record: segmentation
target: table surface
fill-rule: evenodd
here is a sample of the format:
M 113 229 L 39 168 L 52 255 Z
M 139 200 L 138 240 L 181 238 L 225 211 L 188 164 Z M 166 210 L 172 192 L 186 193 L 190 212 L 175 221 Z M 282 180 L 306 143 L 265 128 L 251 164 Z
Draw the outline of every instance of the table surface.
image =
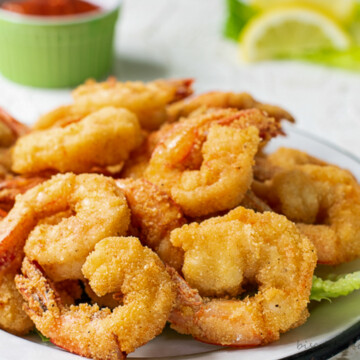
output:
M 195 87 L 196 91 L 222 90 L 245 91 L 250 93 L 259 100 L 280 105 L 293 113 L 297 121 L 297 126 L 330 141 L 355 155 L 360 156 L 360 74 L 292 61 L 264 62 L 256 64 L 245 64 L 241 62 L 237 45 L 224 39 L 222 35 L 222 28 L 225 15 L 224 0 L 195 1 L 191 0 L 129 0 L 124 2 L 120 20 L 117 27 L 116 46 L 116 57 L 112 73 L 122 80 L 149 80 L 162 77 L 190 77 L 196 79 Z M 27 88 L 10 82 L 0 76 L 0 106 L 4 107 L 20 120 L 29 124 L 35 121 L 37 117 L 56 106 L 70 102 L 70 89 L 60 90 L 50 90 Z M 342 360 L 358 359 L 360 355 L 358 346 L 347 350 L 333 359 Z

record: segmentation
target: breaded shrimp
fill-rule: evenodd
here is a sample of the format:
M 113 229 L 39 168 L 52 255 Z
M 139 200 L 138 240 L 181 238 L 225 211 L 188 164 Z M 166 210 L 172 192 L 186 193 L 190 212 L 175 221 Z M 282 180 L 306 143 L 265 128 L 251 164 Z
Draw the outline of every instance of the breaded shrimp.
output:
M 191 117 L 186 121 L 180 123 L 171 130 L 164 140 L 160 142 L 154 151 L 144 175 L 149 180 L 171 195 L 175 202 L 179 204 L 186 215 L 193 217 L 205 215 L 232 208 L 240 203 L 252 181 L 252 173 L 253 159 L 257 151 L 260 141 L 259 134 L 265 138 L 277 133 L 278 128 L 272 118 L 268 118 L 257 109 L 242 111 L 228 109 L 215 111 L 211 111 L 195 117 Z
M 166 119 L 166 113 L 165 109 L 166 105 L 192 94 L 192 90 L 191 86 L 193 81 L 190 79 L 168 80 L 157 80 L 148 83 L 136 82 L 119 82 L 114 78 L 110 78 L 106 81 L 100 83 L 90 80 L 73 91 L 74 105 L 63 106 L 41 117 L 35 125 L 35 129 L 45 129 L 54 126 L 61 126 L 64 124 L 78 120 L 87 115 L 104 107 L 111 106 L 118 108 L 125 108 L 136 114 L 142 127 L 148 130 L 156 130 Z
M 159 190 L 159 188 L 148 181 L 144 179 L 121 179 L 116 181 L 117 186 L 124 191 L 131 213 L 131 222 L 132 228 L 139 237 L 143 245 L 145 245 L 153 249 L 164 262 L 178 270 L 180 270 L 183 264 L 183 250 L 173 246 L 169 239 L 171 230 L 182 226 L 186 221 L 179 206 L 165 193 Z
M 360 186 L 352 175 L 347 171 L 327 164 L 300 151 L 282 148 L 267 157 L 268 163 L 276 169 L 271 178 L 263 182 L 255 181 L 252 187 L 256 194 L 263 199 L 276 211 L 285 215 L 298 224 L 298 228 L 314 243 L 318 254 L 319 262 L 327 264 L 339 264 L 360 257 Z
M 19 212 L 32 219 L 30 231 L 22 231 L 22 237 L 26 238 L 25 253 L 30 260 L 35 260 L 41 265 L 52 280 L 57 281 L 82 278 L 81 268 L 88 254 L 93 250 L 96 243 L 108 236 L 124 235 L 127 231 L 130 219 L 130 214 L 124 194 L 115 184 L 114 180 L 100 175 L 90 174 L 76 175 L 70 173 L 63 175 L 58 175 L 30 190 L 17 200 L 13 208 L 6 219 L 17 218 Z
M 169 319 L 173 328 L 181 333 L 190 334 L 201 341 L 229 346 L 252 346 L 269 343 L 278 339 L 280 334 L 304 322 L 308 315 L 307 310 L 312 282 L 312 277 L 316 264 L 316 256 L 314 246 L 292 223 L 283 216 L 268 212 L 261 214 L 239 207 L 222 217 L 217 217 L 206 220 L 200 224 L 195 223 L 173 230 L 171 234 L 171 241 L 174 245 L 182 247 L 185 252 L 184 264 L 182 271 L 189 284 L 185 283 L 174 270 L 170 271 L 174 281 L 179 285 L 176 305 Z M 248 296 L 243 300 L 214 298 L 210 299 L 201 296 L 221 296 L 228 295 L 235 297 L 256 284 L 258 288 L 256 295 Z
M 19 271 L 24 254 L 24 244 L 29 257 L 43 264 L 50 276 L 56 281 L 82 278 L 81 268 L 87 256 L 93 249 L 96 243 L 106 237 L 126 233 L 130 218 L 129 210 L 124 195 L 116 186 L 113 180 L 99 175 L 81 175 L 68 174 L 55 176 L 51 179 L 33 188 L 16 198 L 16 203 L 9 213 L 0 223 L 0 287 L 1 291 L 0 300 L 0 327 L 15 333 L 25 333 L 32 327 L 32 323 L 22 310 L 21 301 L 13 283 L 15 274 Z
M 241 110 L 255 108 L 266 112 L 270 117 L 274 117 L 279 122 L 282 118 L 294 123 L 294 117 L 285 110 L 277 106 L 264 104 L 257 101 L 250 95 L 246 93 L 238 93 L 214 91 L 195 96 L 187 99 L 181 100 L 172 104 L 167 107 L 168 117 L 168 121 L 172 122 L 177 120 L 181 117 L 186 117 L 194 111 L 200 108 L 234 108 Z
M 55 170 L 61 172 L 73 171 L 77 173 L 88 172 L 94 167 L 105 167 L 111 165 L 116 165 L 128 158 L 130 152 L 140 145 L 142 140 L 142 133 L 136 116 L 127 110 L 108 107 L 95 112 L 78 122 L 69 125 L 63 128 L 54 128 L 46 130 L 34 131 L 18 140 L 13 149 L 13 170 L 20 174 L 36 173 L 47 170 Z
M 120 292 L 123 296 L 123 304 L 117 307 L 112 311 L 107 308 L 101 309 L 96 305 L 83 304 L 68 307 L 64 306 L 52 283 L 36 265 L 25 258 L 22 269 L 23 275 L 18 275 L 16 279 L 17 286 L 26 301 L 25 309 L 34 322 L 38 330 L 47 337 L 55 344 L 71 352 L 97 360 L 125 359 L 127 353 L 133 352 L 136 348 L 148 342 L 162 331 L 171 310 L 175 296 L 171 280 L 159 258 L 150 249 L 142 247 L 137 238 L 107 238 L 97 244 L 94 251 L 88 257 L 83 267 L 84 276 L 89 279 L 90 287 L 100 296 L 110 292 Z

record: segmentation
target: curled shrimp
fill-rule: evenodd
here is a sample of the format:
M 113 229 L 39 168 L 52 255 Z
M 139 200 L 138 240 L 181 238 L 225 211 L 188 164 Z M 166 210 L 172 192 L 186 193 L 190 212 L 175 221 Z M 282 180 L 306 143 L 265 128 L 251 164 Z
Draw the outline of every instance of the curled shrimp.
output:
M 2 289 L 0 313 L 0 327 L 12 332 L 21 333 L 27 332 L 32 324 L 19 305 L 21 301 L 13 283 L 15 274 L 19 271 L 24 254 L 24 250 L 31 259 L 35 259 L 44 266 L 50 276 L 56 281 L 83 278 L 81 268 L 87 256 L 93 249 L 96 243 L 105 237 L 126 233 L 130 215 L 124 195 L 116 186 L 114 181 L 99 175 L 86 174 L 77 176 L 73 174 L 56 175 L 51 179 L 29 190 L 24 195 L 18 195 L 14 206 L 7 215 L 0 223 L 0 288 Z
M 104 107 L 111 106 L 118 108 L 125 108 L 136 114 L 142 127 L 149 130 L 157 129 L 166 119 L 166 105 L 190 95 L 192 91 L 191 85 L 193 81 L 190 79 L 168 80 L 157 80 L 148 83 L 136 82 L 119 82 L 114 78 L 109 78 L 107 81 L 100 83 L 90 80 L 73 91 L 74 105 L 63 106 L 41 117 L 35 125 L 35 129 L 43 129 L 79 120 L 90 113 L 98 110 Z
M 93 249 L 96 243 L 108 236 L 125 235 L 129 224 L 130 215 L 125 196 L 121 190 L 117 187 L 114 180 L 100 175 L 89 174 L 75 175 L 70 173 L 63 175 L 58 175 L 30 190 L 17 200 L 13 209 L 8 216 L 16 216 L 20 210 L 28 217 L 33 216 L 31 232 L 24 232 L 22 236 L 26 236 L 26 243 L 24 249 L 26 256 L 31 260 L 36 260 L 54 281 L 82 278 L 81 268 L 87 256 Z
M 54 288 L 52 282 L 46 277 L 41 269 L 25 258 L 22 268 L 23 275 L 16 276 L 16 285 L 26 302 L 25 309 L 41 333 L 50 338 L 53 343 L 71 352 L 97 360 L 103 359 L 112 360 L 125 358 L 127 354 L 149 341 L 162 331 L 172 307 L 175 295 L 172 282 L 161 261 L 150 249 L 142 247 L 138 239 L 130 238 L 107 238 L 97 244 L 94 251 L 89 255 L 83 267 L 84 276 L 89 279 L 90 285 L 97 295 L 102 296 L 109 292 L 118 292 L 122 294 L 122 305 L 117 306 L 113 311 L 107 308 L 101 309 L 96 305 L 81 304 L 77 306 L 64 306 L 60 297 Z
M 142 138 L 141 130 L 136 116 L 127 110 L 108 107 L 95 112 L 76 123 L 72 123 L 64 128 L 53 128 L 45 130 L 34 131 L 18 140 L 13 149 L 13 170 L 18 173 L 36 173 L 47 170 L 55 170 L 61 172 L 73 171 L 77 173 L 88 172 L 94 167 L 104 167 L 117 164 L 126 159 L 131 151 L 141 144 Z
M 276 211 L 285 215 L 290 219 L 296 222 L 298 227 L 315 245 L 320 263 L 331 264 L 339 264 L 360 257 L 360 187 L 355 178 L 349 172 L 338 167 L 329 165 L 303 152 L 291 149 L 281 148 L 266 159 L 269 164 L 276 169 L 269 180 L 261 181 L 255 181 L 252 188 L 258 196 L 263 199 Z
M 269 114 L 270 117 L 274 117 L 278 121 L 285 119 L 291 122 L 295 122 L 293 116 L 285 110 L 277 106 L 265 104 L 258 102 L 250 95 L 246 93 L 238 93 L 213 91 L 176 102 L 168 106 L 167 110 L 168 114 L 168 121 L 175 121 L 182 117 L 186 117 L 194 111 L 200 108 L 235 108 L 240 110 L 256 108 Z
M 170 194 L 174 201 L 180 205 L 186 215 L 193 217 L 205 215 L 232 208 L 239 204 L 252 182 L 252 172 L 253 160 L 258 148 L 260 141 L 259 135 L 264 138 L 277 134 L 278 128 L 273 119 L 266 117 L 263 113 L 256 109 L 240 111 L 229 109 L 212 110 L 202 115 L 189 118 L 173 127 L 169 134 L 156 147 L 144 174 L 145 178 Z
M 18 196 L 14 206 L 9 213 L 0 223 L 0 264 L 4 269 L 12 261 L 17 260 L 21 264 L 25 242 L 25 252 L 30 259 L 38 261 L 55 281 L 59 281 L 67 279 L 78 279 L 82 277 L 81 267 L 87 256 L 94 247 L 96 243 L 105 237 L 126 233 L 129 222 L 129 212 L 124 194 L 116 187 L 114 180 L 99 175 L 85 174 L 76 176 L 70 173 L 63 175 L 58 175 Z
M 178 270 L 181 269 L 183 262 L 183 250 L 173 246 L 169 240 L 171 230 L 182 226 L 186 221 L 179 206 L 165 193 L 159 190 L 158 187 L 144 179 L 121 179 L 116 181 L 117 186 L 124 191 L 131 213 L 131 220 L 132 228 L 143 244 L 153 249 L 164 262 Z
M 171 231 L 171 241 L 174 245 L 182 247 L 185 252 L 183 271 L 187 284 L 173 269 L 169 270 L 177 286 L 177 301 L 169 319 L 174 329 L 181 333 L 190 334 L 201 341 L 217 344 L 235 346 L 252 346 L 264 344 L 277 340 L 280 334 L 303 323 L 308 316 L 307 307 L 309 299 L 313 273 L 316 263 L 316 257 L 313 245 L 292 223 L 283 216 L 268 212 L 261 214 L 239 207 L 222 217 L 212 218 L 201 223 L 193 223 Z M 242 300 L 228 297 L 235 297 L 257 285 L 257 293 Z M 206 298 L 201 296 L 226 296 L 226 298 Z

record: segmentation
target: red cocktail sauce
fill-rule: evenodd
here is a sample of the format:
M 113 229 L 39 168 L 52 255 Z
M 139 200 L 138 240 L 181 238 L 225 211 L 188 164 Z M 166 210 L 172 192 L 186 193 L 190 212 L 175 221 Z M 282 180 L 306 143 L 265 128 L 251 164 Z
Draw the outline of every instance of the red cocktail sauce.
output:
M 23 14 L 27 15 L 46 16 L 56 16 L 73 15 L 96 11 L 100 9 L 100 7 L 83 0 L 25 0 L 21 1 L 8 1 L 2 4 L 1 8 L 14 12 Z

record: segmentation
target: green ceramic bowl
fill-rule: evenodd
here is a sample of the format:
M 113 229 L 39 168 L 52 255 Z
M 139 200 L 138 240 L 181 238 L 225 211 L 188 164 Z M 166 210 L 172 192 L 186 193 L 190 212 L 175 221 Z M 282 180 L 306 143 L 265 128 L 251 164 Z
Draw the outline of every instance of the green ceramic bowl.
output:
M 74 16 L 52 17 L 26 16 L 14 13 L 0 9 L 0 72 L 6 77 L 16 82 L 31 86 L 52 88 L 67 87 L 78 85 L 88 78 L 99 78 L 107 74 L 111 67 L 113 56 L 113 45 L 114 31 L 120 8 L 121 0 L 93 0 L 92 2 L 100 6 L 102 11 Z

